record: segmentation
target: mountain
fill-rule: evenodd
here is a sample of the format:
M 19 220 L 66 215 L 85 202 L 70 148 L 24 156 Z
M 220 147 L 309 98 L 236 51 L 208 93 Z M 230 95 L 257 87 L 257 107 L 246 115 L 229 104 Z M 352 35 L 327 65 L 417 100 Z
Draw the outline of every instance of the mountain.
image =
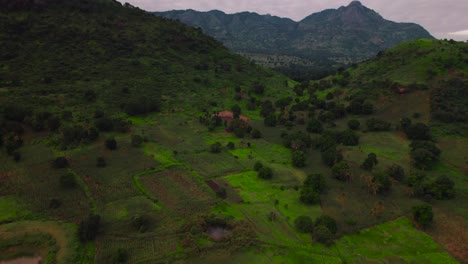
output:
M 272 67 L 308 66 L 314 68 L 318 68 L 355 63 L 371 57 L 380 51 L 409 40 L 421 38 L 433 38 L 423 27 L 413 23 L 398 23 L 386 20 L 374 11 L 364 6 L 359 1 L 353 1 L 347 6 L 315 13 L 298 22 L 285 18 L 246 12 L 234 14 L 226 14 L 220 11 L 199 12 L 192 10 L 183 10 L 163 12 L 154 12 L 155 15 L 178 20 L 189 25 L 201 28 L 204 32 L 222 42 L 229 48 L 255 60 L 261 64 Z
M 248 87 L 259 81 L 271 87 L 276 86 L 269 81 L 278 77 L 283 88 L 285 78 L 252 64 L 246 59 L 226 49 L 222 44 L 198 30 L 178 22 L 154 16 L 129 5 L 122 6 L 119 2 L 110 0 L 73 0 L 69 1 L 49 0 L 28 0 L 6 1 L 1 0 L 0 5 L 0 84 L 2 91 L 0 101 L 0 112 L 7 112 L 8 105 L 31 109 L 47 107 L 53 112 L 70 111 L 86 111 L 91 112 L 98 108 L 112 109 L 118 112 L 132 104 L 140 100 L 158 100 L 162 106 L 174 107 L 187 103 L 200 108 L 219 97 L 219 89 L 238 85 Z M 89 105 L 83 104 L 87 93 L 90 100 Z M 193 104 L 194 100 L 201 104 Z

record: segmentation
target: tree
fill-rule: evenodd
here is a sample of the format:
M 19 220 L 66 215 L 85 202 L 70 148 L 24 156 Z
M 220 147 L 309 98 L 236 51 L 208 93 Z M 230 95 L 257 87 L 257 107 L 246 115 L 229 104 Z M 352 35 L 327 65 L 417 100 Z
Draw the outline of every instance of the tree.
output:
M 416 123 L 416 124 L 409 126 L 407 130 L 406 129 L 406 133 L 409 139 L 414 140 L 431 140 L 432 137 L 431 136 L 430 130 L 428 126 L 422 123 Z
M 349 166 L 346 161 L 342 161 L 337 163 L 332 167 L 332 173 L 335 178 L 341 181 L 349 181 L 351 178 L 351 170 Z
M 271 114 L 266 117 L 265 116 L 264 122 L 265 126 L 274 127 L 277 125 L 277 119 L 275 115 L 273 114 Z
M 303 184 L 304 186 L 308 186 L 312 188 L 315 191 L 320 194 L 325 192 L 327 190 L 327 186 L 325 178 L 322 174 L 318 173 L 313 173 L 315 174 L 309 174 Z
M 312 233 L 312 236 L 314 240 L 327 246 L 329 246 L 333 244 L 333 235 L 330 231 L 329 229 L 322 225 L 318 225 L 320 226 L 315 226 Z
M 232 142 L 228 142 L 226 146 L 227 149 L 233 150 L 235 148 L 235 144 Z
M 329 149 L 321 153 L 321 157 L 323 162 L 329 167 L 332 167 L 334 164 L 343 160 L 343 157 L 341 153 L 334 148 L 329 148 Z
M 360 126 L 360 122 L 356 119 L 352 119 L 348 121 L 348 128 L 352 130 L 358 130 Z
M 400 126 L 403 131 L 407 131 L 408 129 L 412 124 L 412 120 L 409 118 L 405 117 L 400 120 Z
M 380 119 L 375 118 L 371 118 L 366 121 L 366 125 L 367 125 L 369 131 L 389 131 L 391 128 L 391 123 L 385 121 Z
M 377 157 L 375 153 L 370 153 L 364 162 L 362 163 L 361 168 L 362 168 L 369 171 L 373 169 L 374 166 L 378 164 L 378 162 Z
M 430 188 L 431 193 L 433 197 L 439 200 L 451 199 L 451 198 L 455 197 L 455 188 L 454 190 L 455 185 L 454 181 L 447 176 L 446 175 L 442 175 L 437 177 L 431 185 Z
M 238 119 L 239 118 L 241 113 L 241 109 L 239 105 L 235 105 L 231 107 L 231 111 L 233 112 L 233 117 L 234 119 Z
M 323 126 L 321 122 L 319 120 L 315 119 L 311 119 L 308 123 L 307 127 L 307 131 L 310 133 L 317 133 L 319 134 L 323 132 Z
M 432 223 L 434 214 L 433 216 L 432 206 L 426 205 L 419 205 L 421 206 L 416 206 L 412 207 L 412 210 L 413 216 L 415 220 L 421 227 L 425 228 L 427 227 Z
M 415 166 L 420 169 L 429 169 L 432 165 L 436 158 L 433 153 L 425 149 L 421 148 L 420 149 L 416 149 L 412 151 L 411 152 L 411 156 L 413 160 Z
M 69 167 L 69 163 L 67 159 L 66 158 L 62 156 L 63 157 L 58 157 L 52 162 L 52 166 L 55 168 L 65 168 Z
M 384 173 L 378 173 L 373 176 L 373 181 L 377 183 L 378 184 L 378 188 L 377 192 L 380 192 L 378 193 L 389 191 L 392 185 L 392 183 L 390 177 L 390 176 Z
M 262 133 L 257 129 L 253 129 L 251 133 L 252 138 L 257 139 L 258 139 L 262 137 Z
M 273 172 L 271 168 L 267 167 L 262 167 L 258 172 L 258 177 L 262 179 L 271 179 L 273 174 Z
M 315 226 L 325 226 L 332 234 L 336 234 L 337 230 L 337 224 L 335 220 L 331 217 L 327 215 L 322 215 L 316 219 L 314 225 Z
M 106 138 L 105 144 L 106 148 L 110 150 L 116 150 L 117 148 L 117 144 L 116 140 L 112 137 L 107 139 Z
M 300 195 L 300 201 L 308 205 L 312 205 L 317 204 L 320 202 L 320 197 L 319 193 L 315 191 L 313 187 L 304 185 L 301 190 Z
M 292 152 L 292 162 L 293 166 L 300 168 L 305 166 L 305 159 L 306 161 L 305 155 L 303 151 L 297 150 Z
M 125 263 L 127 262 L 129 258 L 127 250 L 122 248 L 119 248 L 117 251 L 116 259 L 116 263 Z
M 216 142 L 211 145 L 210 146 L 210 152 L 213 153 L 220 153 L 222 149 L 222 147 L 221 143 L 217 142 Z
M 314 227 L 314 223 L 312 219 L 310 217 L 306 216 L 300 216 L 296 218 L 294 222 L 294 225 L 297 230 L 302 233 L 312 233 Z
M 386 172 L 390 177 L 400 182 L 402 182 L 405 178 L 405 173 L 403 167 L 399 165 L 395 164 L 391 165 L 392 166 L 387 167 Z
M 360 138 L 358 134 L 351 130 L 347 130 L 338 134 L 338 141 L 342 143 L 343 145 L 348 146 L 355 146 L 359 144 L 359 140 Z
M 60 184 L 62 188 L 69 189 L 75 188 L 77 184 L 75 177 L 73 173 L 66 173 L 60 177 Z
M 254 165 L 254 170 L 257 171 L 259 171 L 262 167 L 263 169 L 263 164 L 259 161 L 257 161 Z
M 83 220 L 80 224 L 78 230 L 78 234 L 80 241 L 84 242 L 91 241 L 95 239 L 97 235 L 99 230 L 101 217 L 98 215 L 89 215 L 87 219 Z

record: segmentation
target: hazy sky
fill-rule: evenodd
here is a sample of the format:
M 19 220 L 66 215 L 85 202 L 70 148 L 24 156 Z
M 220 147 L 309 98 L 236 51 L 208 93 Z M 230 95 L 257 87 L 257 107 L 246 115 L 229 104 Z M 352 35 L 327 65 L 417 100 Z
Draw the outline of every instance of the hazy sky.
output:
M 420 24 L 425 28 L 434 36 L 438 38 L 452 38 L 458 40 L 468 40 L 468 0 L 361 0 L 361 3 L 369 8 L 373 9 L 387 19 L 398 22 L 414 22 Z M 287 17 L 297 21 L 315 12 L 330 8 L 337 8 L 341 6 L 350 4 L 350 0 L 234 0 L 118 0 L 121 2 L 127 2 L 142 9 L 149 11 L 164 11 L 176 9 L 192 9 L 200 11 L 206 11 L 216 9 L 229 13 L 233 13 L 245 11 L 256 12 L 260 14 L 269 14 L 283 17 Z

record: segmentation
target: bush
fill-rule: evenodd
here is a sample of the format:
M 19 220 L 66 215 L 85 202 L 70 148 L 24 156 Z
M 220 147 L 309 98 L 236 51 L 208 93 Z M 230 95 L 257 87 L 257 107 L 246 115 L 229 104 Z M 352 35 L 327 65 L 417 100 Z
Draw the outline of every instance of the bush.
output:
M 411 156 L 413 160 L 415 167 L 419 168 L 420 169 L 429 169 L 432 165 L 437 159 L 437 157 L 431 152 L 425 149 L 421 148 L 422 149 L 416 149 L 412 151 L 411 152 Z
M 327 215 L 322 215 L 316 219 L 314 225 L 317 226 L 325 226 L 332 234 L 336 234 L 337 230 L 337 224 L 335 220 L 331 217 Z
M 360 127 L 360 122 L 358 120 L 354 119 L 348 121 L 348 125 L 349 129 L 354 130 L 358 130 Z
M 330 231 L 329 229 L 322 225 L 318 225 L 320 226 L 315 226 L 313 230 L 312 236 L 314 240 L 327 246 L 329 246 L 333 244 L 333 235 Z
M 217 142 L 216 142 L 211 145 L 210 146 L 210 152 L 213 153 L 220 153 L 222 149 L 222 147 L 221 143 Z
M 105 144 L 106 148 L 110 150 L 116 150 L 117 148 L 117 143 L 115 139 L 113 138 L 108 138 L 107 140 L 106 138 Z
M 292 152 L 292 162 L 293 166 L 300 168 L 300 167 L 304 167 L 306 165 L 305 163 L 305 159 L 306 161 L 305 155 L 303 151 L 297 150 Z
M 392 184 L 390 176 L 384 173 L 378 173 L 373 176 L 373 181 L 379 184 L 379 187 L 377 191 L 378 192 L 380 193 L 389 191 L 391 188 Z
M 126 249 L 119 248 L 117 251 L 116 258 L 116 262 L 119 263 L 125 263 L 127 262 L 129 258 L 128 253 Z
M 69 189 L 75 188 L 77 184 L 75 177 L 73 173 L 69 173 L 62 175 L 60 178 L 60 184 L 62 188 Z
M 338 134 L 338 141 L 344 145 L 347 146 L 355 146 L 359 144 L 359 140 L 361 138 L 356 133 L 351 130 L 347 130 Z
M 91 241 L 95 239 L 97 235 L 99 230 L 101 217 L 98 215 L 90 215 L 87 219 L 81 222 L 78 229 L 78 234 L 80 241 L 84 242 Z
M 323 132 L 323 126 L 321 122 L 319 120 L 315 119 L 311 119 L 308 123 L 307 127 L 307 131 L 310 133 L 317 133 L 319 134 Z
M 65 168 L 69 167 L 69 163 L 67 159 L 64 157 L 58 157 L 52 162 L 52 166 L 55 168 Z
M 232 150 L 235 148 L 235 144 L 232 142 L 228 142 L 226 146 L 227 149 Z
M 386 169 L 386 173 L 392 178 L 400 182 L 402 182 L 405 178 L 405 173 L 403 167 L 399 165 L 395 164 L 392 165 Z
M 349 166 L 345 161 L 343 161 L 336 163 L 332 168 L 332 173 L 335 178 L 341 181 L 349 181 L 351 178 L 351 170 Z
M 313 187 L 304 185 L 301 190 L 300 195 L 300 201 L 305 204 L 310 205 L 318 204 L 320 201 L 320 196 L 318 192 L 314 190 L 314 188 Z
M 426 205 L 419 205 L 421 206 L 416 206 L 412 207 L 412 210 L 413 216 L 415 220 L 420 226 L 424 228 L 429 226 L 432 223 L 433 219 L 433 215 L 432 206 Z
M 325 192 L 327 190 L 327 186 L 325 178 L 322 174 L 318 173 L 314 173 L 316 174 L 309 174 L 303 184 L 305 186 L 311 187 L 313 190 L 320 194 Z
M 263 169 L 263 164 L 261 162 L 257 161 L 254 165 L 254 170 L 257 171 L 259 171 L 262 167 Z
M 114 123 L 111 119 L 106 117 L 104 117 L 97 119 L 95 122 L 95 126 L 101 131 L 105 132 L 109 132 L 113 130 L 114 128 Z
M 257 129 L 253 129 L 251 134 L 252 138 L 257 139 L 261 138 L 262 137 L 262 133 Z
M 294 225 L 297 230 L 302 233 L 310 233 L 313 231 L 314 225 L 313 221 L 310 217 L 306 216 L 300 216 L 296 218 L 294 222 Z
M 370 153 L 366 159 L 361 165 L 361 168 L 369 171 L 373 169 L 374 166 L 378 164 L 378 162 L 376 154 L 372 153 Z
M 366 121 L 367 126 L 369 131 L 387 131 L 391 130 L 391 123 L 385 121 L 380 119 L 375 118 L 371 118 Z
M 343 157 L 341 153 L 334 148 L 329 148 L 329 149 L 321 153 L 321 157 L 323 162 L 329 167 L 332 167 L 334 164 L 343 160 Z
M 262 179 L 271 179 L 273 174 L 273 172 L 271 168 L 267 167 L 261 167 L 263 168 L 259 169 L 258 173 L 258 177 Z

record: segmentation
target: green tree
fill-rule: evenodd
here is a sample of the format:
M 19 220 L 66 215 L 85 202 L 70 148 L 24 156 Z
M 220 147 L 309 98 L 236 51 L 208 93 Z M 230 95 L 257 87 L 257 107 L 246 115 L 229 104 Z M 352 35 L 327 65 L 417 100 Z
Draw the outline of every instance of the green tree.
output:
M 429 169 L 432 165 L 434 161 L 435 163 L 436 158 L 433 153 L 425 149 L 420 148 L 422 149 L 416 149 L 411 152 L 411 156 L 413 160 L 415 166 L 420 169 Z
M 143 137 L 139 135 L 132 135 L 131 138 L 131 143 L 133 147 L 140 147 L 143 142 Z
M 342 154 L 333 147 L 321 153 L 321 157 L 323 162 L 329 167 L 332 167 L 334 164 L 343 160 L 343 158 Z
M 294 222 L 294 225 L 297 230 L 302 233 L 310 233 L 312 232 L 314 227 L 314 223 L 312 219 L 310 217 L 306 216 L 300 216 L 296 218 Z
M 303 151 L 297 150 L 292 152 L 292 162 L 293 166 L 298 167 L 298 168 L 303 167 L 306 165 L 305 162 L 306 161 L 305 154 Z
M 332 234 L 336 234 L 337 230 L 337 224 L 335 220 L 331 217 L 327 215 L 322 215 L 316 219 L 314 223 L 314 226 L 325 226 Z
M 78 232 L 79 239 L 83 242 L 91 241 L 95 239 L 99 231 L 101 219 L 102 218 L 98 215 L 90 215 L 87 219 L 83 220 L 79 225 Z
M 257 139 L 258 139 L 262 137 L 262 132 L 261 134 L 260 130 L 257 129 L 253 129 L 251 133 L 252 138 Z
M 373 169 L 374 166 L 378 164 L 378 162 L 377 157 L 375 153 L 370 153 L 364 162 L 362 163 L 361 168 L 362 168 L 369 171 Z
M 421 227 L 425 228 L 429 226 L 432 223 L 434 214 L 433 216 L 432 206 L 426 205 L 422 205 L 418 206 L 412 207 L 412 210 L 413 216 L 415 220 Z
M 385 192 L 390 190 L 392 185 L 391 179 L 389 175 L 384 173 L 378 173 L 373 176 L 373 181 L 377 183 L 379 187 L 377 191 L 378 192 L 380 193 Z
M 313 173 L 315 174 L 309 174 L 303 184 L 305 186 L 311 187 L 313 190 L 320 194 L 325 192 L 327 190 L 327 186 L 325 178 L 322 174 L 318 173 Z
M 300 195 L 300 201 L 306 204 L 311 205 L 318 204 L 320 201 L 320 197 L 319 193 L 315 191 L 313 187 L 304 185 L 301 190 Z
M 65 168 L 69 167 L 69 163 L 67 159 L 66 158 L 62 156 L 63 157 L 57 157 L 57 158 L 53 160 L 52 165 L 55 168 Z
M 317 133 L 319 134 L 323 132 L 323 126 L 321 122 L 319 120 L 315 119 L 311 119 L 308 123 L 307 127 L 307 131 L 310 133 Z
M 405 179 L 405 173 L 403 167 L 399 165 L 395 164 L 391 165 L 392 166 L 387 167 L 386 172 L 389 176 L 398 181 L 401 182 Z
M 322 225 L 320 225 L 314 227 L 312 234 L 313 239 L 319 243 L 321 243 L 327 246 L 329 246 L 333 244 L 333 235 L 330 231 L 329 229 Z
M 352 130 L 358 130 L 360 127 L 360 122 L 356 119 L 352 119 L 348 121 L 348 128 Z
M 258 172 L 258 177 L 262 179 L 271 179 L 273 175 L 273 172 L 271 168 L 267 167 L 262 167 Z
M 257 161 L 254 165 L 254 169 L 255 171 L 259 171 L 263 166 L 263 164 L 259 161 Z
M 77 184 L 75 177 L 73 173 L 66 173 L 60 177 L 60 184 L 62 188 L 69 189 L 75 188 Z
M 351 170 L 347 162 L 343 161 L 336 163 L 332 168 L 332 173 L 335 178 L 341 181 L 349 181 L 351 178 Z
M 222 149 L 222 147 L 221 143 L 217 142 L 216 142 L 211 145 L 210 146 L 210 152 L 213 153 L 220 153 Z
M 106 138 L 105 144 L 106 148 L 110 150 L 116 150 L 117 148 L 117 141 L 112 137 L 107 139 Z
M 406 129 L 406 133 L 409 139 L 414 140 L 431 140 L 432 137 L 431 136 L 430 130 L 428 126 L 422 123 L 417 123 L 415 124 L 410 126 Z
M 241 109 L 239 105 L 235 105 L 231 107 L 231 111 L 233 112 L 233 117 L 234 119 L 238 119 L 239 118 L 241 113 Z

